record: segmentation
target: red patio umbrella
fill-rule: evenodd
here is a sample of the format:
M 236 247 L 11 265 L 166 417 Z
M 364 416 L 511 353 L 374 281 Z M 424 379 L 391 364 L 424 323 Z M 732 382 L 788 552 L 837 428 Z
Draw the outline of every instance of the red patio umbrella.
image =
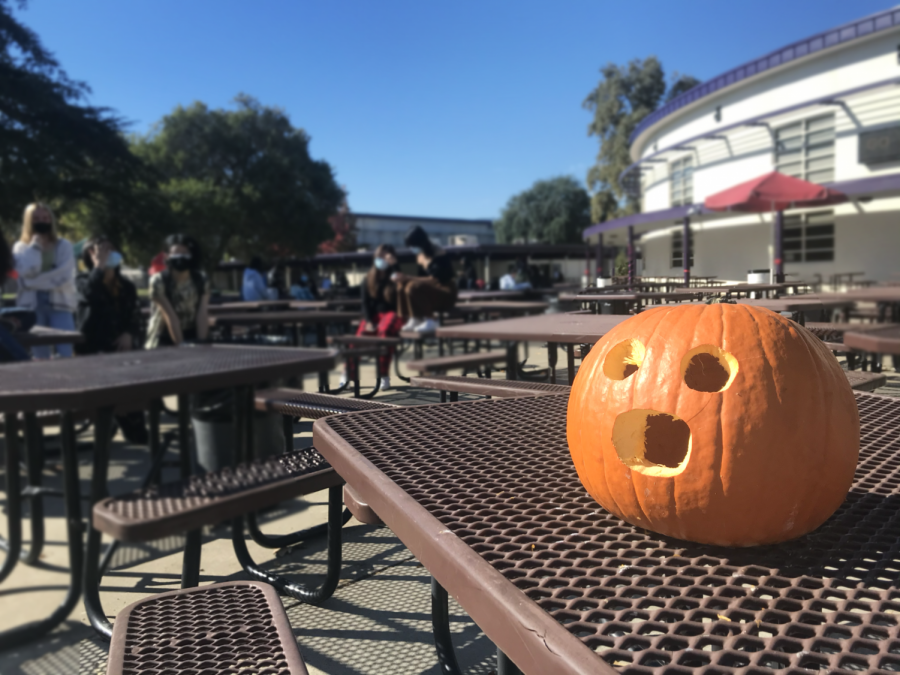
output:
M 835 204 L 845 202 L 848 198 L 844 193 L 810 182 L 774 171 L 707 197 L 703 203 L 707 209 L 718 211 L 761 212 L 775 212 L 774 220 L 775 234 L 774 239 L 775 253 L 774 258 L 776 281 L 783 282 L 783 211 L 792 208 L 805 208 Z

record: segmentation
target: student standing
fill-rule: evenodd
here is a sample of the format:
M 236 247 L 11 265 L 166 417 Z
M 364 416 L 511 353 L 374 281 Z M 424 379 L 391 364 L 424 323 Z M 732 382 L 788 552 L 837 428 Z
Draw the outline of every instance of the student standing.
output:
M 24 212 L 20 239 L 13 248 L 18 276 L 17 306 L 34 311 L 37 319 L 37 325 L 69 331 L 75 331 L 74 314 L 77 304 L 75 281 L 76 270 L 72 244 L 58 235 L 56 220 L 49 207 L 41 203 L 32 203 L 27 206 Z M 51 357 L 51 346 L 34 346 L 31 351 L 36 358 L 45 359 Z M 72 357 L 72 344 L 55 345 L 56 354 L 61 357 Z

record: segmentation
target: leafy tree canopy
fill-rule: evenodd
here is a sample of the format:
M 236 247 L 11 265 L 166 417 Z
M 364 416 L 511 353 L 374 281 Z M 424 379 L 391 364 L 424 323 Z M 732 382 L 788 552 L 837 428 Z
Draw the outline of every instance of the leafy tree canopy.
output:
M 52 202 L 57 208 L 80 201 L 121 195 L 140 174 L 141 164 L 130 152 L 121 131 L 123 123 L 106 109 L 83 104 L 89 91 L 85 84 L 70 79 L 50 52 L 43 47 L 37 35 L 13 17 L 9 0 L 0 0 L 0 220 L 12 226 L 18 224 L 25 204 L 36 199 Z
M 553 179 L 538 181 L 530 188 L 510 198 L 499 219 L 495 223 L 495 232 L 500 243 L 529 242 L 556 244 L 581 242 L 582 230 L 590 224 L 590 198 L 583 186 L 572 177 L 562 176 Z
M 327 219 L 337 211 L 344 199 L 344 191 L 337 185 L 330 164 L 310 158 L 308 135 L 301 129 L 294 128 L 283 110 L 262 105 L 251 96 L 238 95 L 234 110 L 211 109 L 199 102 L 187 107 L 179 107 L 159 123 L 146 137 L 135 139 L 132 145 L 135 154 L 160 175 L 160 195 L 170 208 L 172 221 L 157 224 L 158 242 L 167 232 L 178 231 L 193 234 L 202 242 L 212 264 L 222 259 L 225 253 L 244 259 L 255 253 L 283 256 L 313 254 L 318 244 L 332 233 Z
M 582 104 L 594 114 L 587 133 L 598 137 L 600 145 L 596 163 L 587 173 L 587 183 L 591 193 L 591 216 L 593 222 L 600 222 L 639 211 L 639 201 L 636 196 L 626 195 L 619 184 L 619 174 L 631 164 L 629 153 L 629 138 L 639 122 L 664 103 L 697 85 L 699 81 L 692 77 L 675 73 L 668 88 L 662 66 L 656 57 L 651 56 L 643 60 L 636 59 L 624 66 L 611 63 L 601 68 L 601 81 Z

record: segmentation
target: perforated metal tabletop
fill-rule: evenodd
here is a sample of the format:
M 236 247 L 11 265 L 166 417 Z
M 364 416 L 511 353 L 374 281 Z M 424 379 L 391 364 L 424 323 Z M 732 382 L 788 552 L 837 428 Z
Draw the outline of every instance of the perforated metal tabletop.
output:
M 667 538 L 630 525 L 609 514 L 586 493 L 578 479 L 566 443 L 566 397 L 551 396 L 414 407 L 330 417 L 314 423 L 314 445 L 495 642 L 526 674 L 608 673 L 607 664 L 624 673 L 722 673 L 897 672 L 900 665 L 900 399 L 856 393 L 861 422 L 861 455 L 853 487 L 837 513 L 815 532 L 783 545 L 726 550 Z
M 900 327 L 894 325 L 862 332 L 853 331 L 844 333 L 844 344 L 851 348 L 881 354 L 900 354 Z
M 217 344 L 175 347 L 144 351 L 121 352 L 55 360 L 4 364 L 0 381 L 0 412 L 30 412 L 44 410 L 87 410 L 109 406 L 140 404 L 158 397 L 179 393 L 183 394 L 275 380 L 333 368 L 338 351 L 323 349 L 297 349 L 226 345 Z
M 296 310 L 229 313 L 210 316 L 209 321 L 211 326 L 250 326 L 263 324 L 270 325 L 299 325 L 327 323 L 349 322 L 361 317 L 358 312 L 351 312 L 331 310 Z
M 444 338 L 547 342 L 577 344 L 586 343 L 593 344 L 614 327 L 629 317 L 625 316 L 602 315 L 543 314 L 531 316 L 492 321 L 472 323 L 459 326 L 437 328 L 437 337 Z

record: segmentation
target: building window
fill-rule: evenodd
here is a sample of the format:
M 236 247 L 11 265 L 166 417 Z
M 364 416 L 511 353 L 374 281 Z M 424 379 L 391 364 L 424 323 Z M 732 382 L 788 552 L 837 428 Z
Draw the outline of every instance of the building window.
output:
M 834 215 L 832 210 L 793 216 L 785 216 L 784 221 L 784 233 L 783 242 L 785 263 L 796 262 L 821 262 L 834 260 Z
M 687 156 L 670 164 L 671 194 L 671 206 L 677 206 L 684 205 L 693 203 L 693 183 L 692 178 L 693 168 L 692 163 L 693 159 L 691 156 Z
M 683 235 L 681 230 L 673 232 L 672 240 L 672 248 L 671 267 L 676 268 L 682 268 L 683 260 Z M 689 231 L 690 256 L 689 264 L 692 268 L 694 264 L 694 244 L 693 231 Z
M 776 130 L 775 160 L 776 170 L 786 175 L 797 177 L 816 183 L 832 182 L 834 178 L 835 152 L 835 115 L 831 113 L 786 126 Z

